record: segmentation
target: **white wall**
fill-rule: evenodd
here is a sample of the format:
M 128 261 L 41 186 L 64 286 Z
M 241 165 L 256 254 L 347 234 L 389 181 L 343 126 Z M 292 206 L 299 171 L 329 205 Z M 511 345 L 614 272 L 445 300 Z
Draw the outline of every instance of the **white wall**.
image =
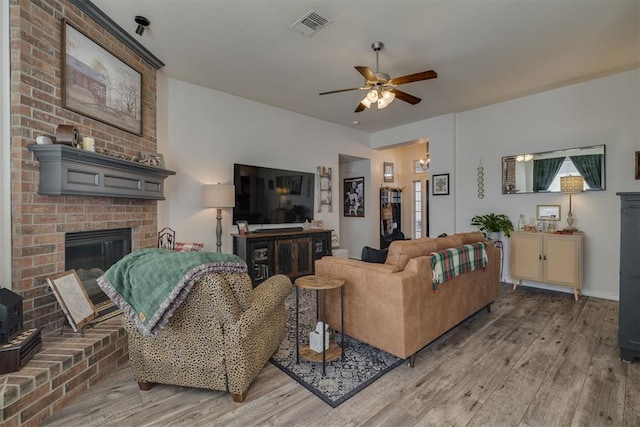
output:
M 9 30 L 9 10 L 8 1 L 3 0 L 0 6 L 0 99 L 2 103 L 0 110 L 0 287 L 12 288 L 11 263 L 11 203 L 10 162 L 10 93 Z
M 616 191 L 640 191 L 640 181 L 634 180 L 634 152 L 640 149 L 640 71 L 636 70 L 457 114 L 456 125 L 456 157 L 458 174 L 456 222 L 461 229 L 473 215 L 494 212 L 506 213 L 516 225 L 521 212 L 526 218 L 535 217 L 536 204 L 562 204 L 562 227 L 566 226 L 566 214 L 568 210 L 568 196 L 564 194 L 501 194 L 501 156 L 514 154 L 602 144 L 606 144 L 606 191 L 586 192 L 573 196 L 573 211 L 576 219 L 575 226 L 585 233 L 585 278 L 583 290 L 585 294 L 614 299 L 618 298 L 620 203 Z M 485 198 L 481 200 L 476 197 L 476 166 L 481 157 L 484 165 Z M 509 264 L 505 262 L 505 278 L 510 281 Z
M 167 202 L 159 203 L 159 227 L 170 226 L 176 230 L 176 238 L 180 241 L 203 241 L 209 250 L 215 250 L 215 209 L 203 209 L 201 205 L 201 189 L 203 184 L 233 182 L 233 163 L 240 163 L 315 173 L 317 165 L 332 167 L 334 171 L 333 189 L 337 190 L 342 184 L 338 180 L 338 153 L 369 159 L 377 159 L 380 154 L 368 147 L 368 134 L 223 93 L 175 80 L 162 78 L 158 80 L 159 104 L 166 102 L 167 108 L 159 107 L 159 151 L 163 152 L 167 167 L 178 173 L 165 180 Z M 333 211 L 329 213 L 325 205 L 321 214 L 314 212 L 314 219 L 322 219 L 325 227 L 339 230 L 339 217 L 342 213 L 339 192 L 333 191 Z M 223 210 L 223 229 L 222 252 L 232 252 L 230 233 L 237 231 L 231 222 L 231 209 Z M 162 134 L 162 120 L 166 120 L 166 135 Z M 369 218 L 363 221 L 370 230 Z M 380 185 L 369 179 L 370 185 Z M 372 168 L 379 162 L 372 160 Z
M 583 291 L 586 295 L 618 299 L 619 239 L 619 202 L 616 191 L 640 191 L 640 181 L 634 180 L 634 152 L 640 149 L 640 70 L 623 73 L 461 113 L 433 118 L 373 134 L 371 138 L 372 147 L 383 147 L 421 137 L 429 137 L 433 174 L 451 173 L 451 196 L 430 197 L 432 222 L 430 235 L 471 230 L 470 219 L 475 215 L 491 212 L 506 213 L 516 224 L 520 213 L 534 218 L 536 204 L 562 204 L 563 225 L 568 211 L 568 196 L 561 194 L 525 194 L 505 195 L 501 194 L 501 156 L 514 154 L 602 144 L 606 144 L 606 191 L 583 193 L 573 197 L 573 209 L 577 227 L 585 232 L 585 281 Z M 477 169 L 481 159 L 484 169 L 484 199 L 477 198 Z M 505 280 L 511 281 L 509 273 L 508 239 L 505 245 Z

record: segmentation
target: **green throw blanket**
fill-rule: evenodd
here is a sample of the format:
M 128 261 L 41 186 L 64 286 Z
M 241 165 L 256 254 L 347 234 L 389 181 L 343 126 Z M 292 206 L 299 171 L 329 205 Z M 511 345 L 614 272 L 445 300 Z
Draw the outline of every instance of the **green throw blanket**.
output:
M 164 327 L 179 305 L 183 302 L 193 285 L 205 274 L 225 272 L 247 273 L 246 263 L 240 257 L 228 254 L 205 252 L 176 252 L 165 249 L 142 249 L 126 256 L 108 269 L 105 274 L 98 278 L 98 284 L 105 293 L 136 325 L 142 335 L 156 335 Z

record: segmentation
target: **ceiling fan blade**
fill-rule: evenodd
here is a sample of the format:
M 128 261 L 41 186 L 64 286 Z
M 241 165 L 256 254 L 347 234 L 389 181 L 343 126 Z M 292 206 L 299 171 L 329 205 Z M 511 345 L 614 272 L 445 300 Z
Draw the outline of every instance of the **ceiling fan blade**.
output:
M 421 101 L 421 98 L 416 97 L 407 93 L 394 88 L 388 89 L 396 95 L 396 99 L 397 98 L 413 105 L 415 105 Z
M 357 87 L 353 88 L 343 89 L 331 91 L 319 93 L 319 95 L 323 95 L 337 93 L 349 91 L 358 90 L 362 89 L 362 87 Z
M 413 74 L 395 78 L 392 79 L 389 83 L 393 85 L 399 85 L 419 81 L 437 78 L 437 73 L 433 70 L 429 70 L 422 72 Z
M 358 107 L 355 110 L 356 113 L 363 111 L 367 108 L 363 103 L 359 103 Z
M 372 82 L 376 82 L 379 80 L 378 79 L 374 73 L 368 67 L 364 66 L 355 66 L 355 69 L 368 81 Z

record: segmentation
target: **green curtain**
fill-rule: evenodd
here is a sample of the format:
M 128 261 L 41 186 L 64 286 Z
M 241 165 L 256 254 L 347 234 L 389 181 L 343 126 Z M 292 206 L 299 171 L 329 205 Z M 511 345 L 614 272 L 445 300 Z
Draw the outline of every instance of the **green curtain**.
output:
M 534 160 L 533 167 L 533 191 L 535 192 L 547 190 L 554 179 L 565 159 L 564 157 L 560 157 L 556 158 L 553 158 Z
M 570 159 L 578 171 L 583 177 L 590 189 L 602 189 L 602 174 L 601 176 L 603 156 L 602 154 L 595 154 L 591 155 L 569 156 Z

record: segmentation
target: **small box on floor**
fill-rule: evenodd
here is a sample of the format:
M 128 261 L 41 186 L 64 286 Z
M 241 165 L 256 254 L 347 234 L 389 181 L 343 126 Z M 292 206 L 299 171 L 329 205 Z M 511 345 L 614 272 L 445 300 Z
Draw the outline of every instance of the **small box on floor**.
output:
M 319 321 L 316 325 L 316 329 L 311 332 L 310 336 L 309 345 L 310 349 L 320 354 L 323 350 L 322 345 L 322 339 L 323 333 L 322 329 L 324 324 L 325 330 L 325 344 L 324 348 L 325 350 L 329 349 L 329 325 Z

